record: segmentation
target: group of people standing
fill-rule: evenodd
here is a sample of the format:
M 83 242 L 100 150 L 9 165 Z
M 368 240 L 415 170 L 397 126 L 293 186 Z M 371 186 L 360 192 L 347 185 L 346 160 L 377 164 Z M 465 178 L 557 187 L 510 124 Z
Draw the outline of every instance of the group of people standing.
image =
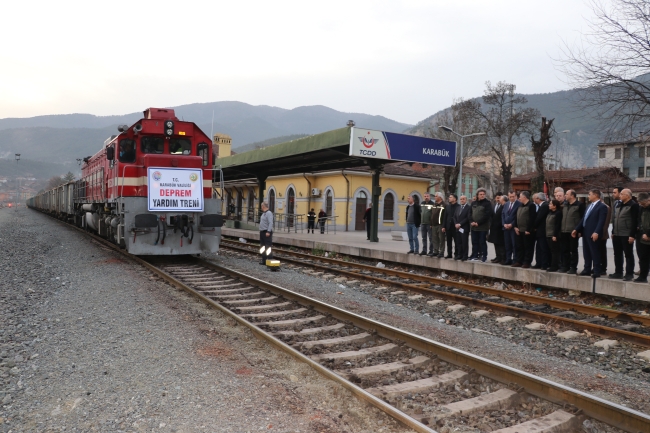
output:
M 550 199 L 542 192 L 531 195 L 529 191 L 497 193 L 493 202 L 486 198 L 486 190 L 480 187 L 470 204 L 466 195 L 449 194 L 446 203 L 442 192 L 435 193 L 433 202 L 429 193 L 425 193 L 422 203 L 416 203 L 413 196 L 409 196 L 406 211 L 407 230 L 410 248 L 409 253 L 441 258 L 487 262 L 489 242 L 494 244 L 496 255 L 490 262 L 507 266 L 538 269 L 578 275 L 579 253 L 579 237 L 583 239 L 584 268 L 579 275 L 597 278 L 607 273 L 607 239 L 611 237 L 614 252 L 615 269 L 609 278 L 646 283 L 650 264 L 650 195 L 640 192 L 637 203 L 629 189 L 614 188 L 612 209 L 603 200 L 601 191 L 594 189 L 589 191 L 587 204 L 579 201 L 574 190 L 565 191 L 559 187 L 554 190 L 554 198 Z M 641 274 L 634 280 L 635 261 L 633 251 L 635 241 Z M 421 251 L 417 233 L 421 233 L 422 247 Z M 473 247 L 469 255 L 469 241 Z

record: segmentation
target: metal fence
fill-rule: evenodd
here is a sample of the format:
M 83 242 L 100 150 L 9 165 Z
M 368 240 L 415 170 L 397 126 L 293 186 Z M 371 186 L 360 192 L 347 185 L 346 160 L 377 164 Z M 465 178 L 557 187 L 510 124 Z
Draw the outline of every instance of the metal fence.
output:
M 304 230 L 307 229 L 307 219 L 305 214 L 296 214 L 274 213 L 274 231 L 282 231 L 298 233 L 304 233 Z M 225 219 L 237 221 L 254 225 L 259 225 L 261 213 L 259 209 L 256 209 L 251 212 L 247 209 L 229 209 Z M 323 226 L 324 233 L 332 233 L 336 234 L 336 222 L 337 216 L 335 215 L 330 217 L 326 217 Z M 320 218 L 316 218 L 316 229 L 320 230 L 321 223 Z

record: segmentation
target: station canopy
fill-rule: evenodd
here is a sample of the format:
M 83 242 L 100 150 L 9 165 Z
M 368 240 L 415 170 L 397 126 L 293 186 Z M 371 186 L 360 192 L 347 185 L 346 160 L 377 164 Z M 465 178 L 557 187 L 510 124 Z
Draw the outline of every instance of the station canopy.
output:
M 224 181 L 232 181 L 256 179 L 265 179 L 269 177 L 308 172 L 316 172 L 404 162 L 404 160 L 390 159 L 375 159 L 351 155 L 351 128 L 346 127 L 306 137 L 256 150 L 221 158 L 214 162 L 216 167 L 220 165 L 223 172 Z M 411 140 L 422 140 L 433 143 L 443 141 L 396 134 Z M 455 164 L 455 142 L 445 142 L 454 144 L 452 159 Z
M 254 179 L 258 177 L 267 177 L 300 173 L 357 167 L 367 165 L 366 159 L 349 156 L 350 128 L 342 128 L 255 150 L 220 158 L 216 161 L 216 165 L 221 165 L 223 172 L 224 180 L 229 181 L 235 180 Z

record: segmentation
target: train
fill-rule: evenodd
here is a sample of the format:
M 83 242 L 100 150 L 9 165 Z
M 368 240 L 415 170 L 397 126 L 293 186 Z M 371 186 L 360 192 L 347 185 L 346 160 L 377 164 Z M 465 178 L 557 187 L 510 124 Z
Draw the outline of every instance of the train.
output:
M 132 125 L 119 125 L 117 134 L 107 139 L 101 149 L 92 156 L 83 158 L 82 173 L 80 180 L 65 183 L 28 199 L 27 206 L 69 222 L 107 239 L 134 255 L 188 255 L 218 251 L 224 219 L 221 200 L 213 194 L 213 166 L 215 158 L 212 141 L 195 123 L 178 119 L 173 109 L 149 108 L 143 112 L 143 117 Z

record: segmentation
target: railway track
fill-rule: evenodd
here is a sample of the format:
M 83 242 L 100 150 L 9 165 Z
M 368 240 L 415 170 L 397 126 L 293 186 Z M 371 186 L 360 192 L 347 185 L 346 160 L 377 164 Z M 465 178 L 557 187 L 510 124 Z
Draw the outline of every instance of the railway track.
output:
M 282 249 L 275 247 L 274 255 L 286 262 L 334 273 L 359 280 L 365 280 L 429 296 L 463 305 L 467 305 L 486 310 L 491 310 L 506 315 L 530 320 L 536 322 L 561 324 L 582 332 L 586 330 L 595 335 L 614 338 L 650 348 L 650 316 L 637 314 L 534 295 L 439 278 L 408 272 L 323 257 Z M 235 242 L 222 240 L 222 247 L 257 255 L 256 247 Z
M 315 368 L 322 374 L 340 383 L 361 398 L 376 406 L 417 431 L 430 432 L 445 426 L 452 431 L 490 431 L 507 432 L 578 431 L 585 419 L 630 432 L 649 431 L 650 416 L 606 401 L 582 392 L 479 357 L 344 310 L 255 278 L 200 259 L 188 258 L 184 262 L 155 259 L 146 262 L 149 268 L 170 283 L 180 287 L 229 315 L 261 337 Z M 600 424 L 600 431 L 616 431 Z
M 456 432 L 495 431 L 500 433 L 549 432 L 578 432 L 587 421 L 601 432 L 623 431 L 633 433 L 650 431 L 650 416 L 586 393 L 474 355 L 356 314 L 255 278 L 194 257 L 152 258 L 146 260 L 128 254 L 99 237 L 89 234 L 98 243 L 122 254 L 145 267 L 166 281 L 184 290 L 233 318 L 236 322 L 246 326 L 256 335 L 311 366 L 323 375 L 341 384 L 360 398 L 377 407 L 418 432 L 452 431 Z

